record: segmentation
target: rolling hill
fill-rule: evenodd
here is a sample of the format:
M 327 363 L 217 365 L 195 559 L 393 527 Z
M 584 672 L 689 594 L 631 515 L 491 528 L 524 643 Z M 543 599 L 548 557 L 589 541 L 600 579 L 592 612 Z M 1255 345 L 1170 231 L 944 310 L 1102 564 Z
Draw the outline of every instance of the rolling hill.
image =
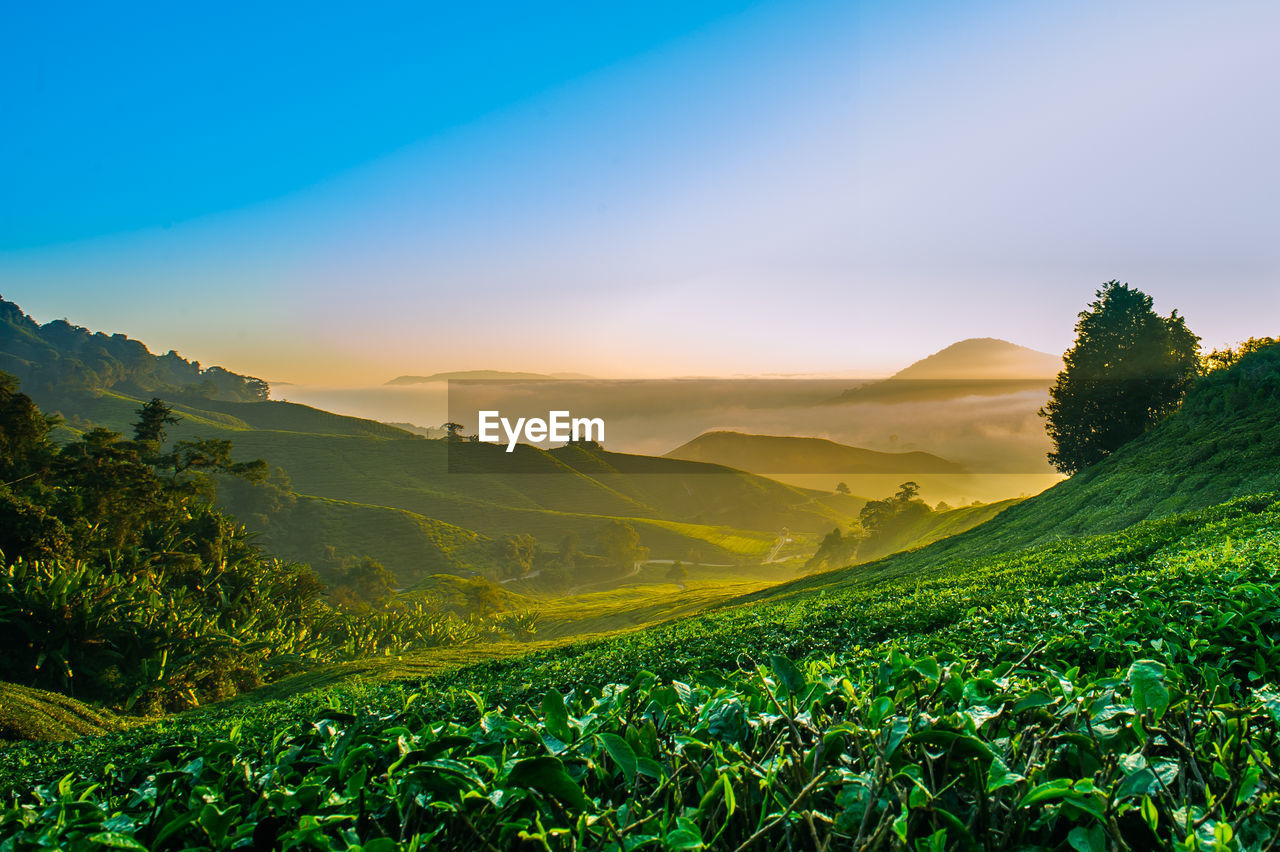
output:
M 1202 509 L 1239 497 L 1280 491 L 1280 345 L 1271 345 L 1244 357 L 1231 368 L 1213 372 L 1198 380 L 1175 413 L 1107 458 L 1039 494 L 1010 506 L 986 523 L 925 547 L 889 556 L 877 562 L 807 578 L 766 593 L 783 596 L 824 586 L 866 582 L 868 577 L 903 576 L 952 559 L 986 557 L 1066 539 L 1117 532 L 1139 523 Z
M 732 431 L 711 431 L 703 434 L 665 454 L 669 458 L 712 463 L 760 474 L 799 474 L 814 473 L 857 474 L 956 474 L 965 472 L 964 467 L 926 452 L 887 453 L 851 446 L 819 438 L 746 434 Z
M 101 830 L 150 841 L 161 829 L 196 845 L 224 813 L 237 815 L 236 840 L 307 837 L 368 842 L 425 826 L 441 846 L 484 848 L 475 841 L 515 839 L 528 823 L 605 849 L 640 821 L 665 848 L 783 848 L 791 841 L 835 848 L 871 846 L 891 832 L 942 848 L 1168 848 L 1263 847 L 1280 829 L 1265 773 L 1280 760 L 1280 569 L 1280 499 L 1274 491 L 1216 501 L 1280 484 L 1276 426 L 1280 397 L 1280 346 L 1200 380 L 1179 412 L 1084 475 L 1005 511 L 983 526 L 928 547 L 750 595 L 692 617 L 584 641 L 458 651 L 391 661 L 340 680 L 317 672 L 318 691 L 291 691 L 63 746 L 21 747 L 0 754 L 5 785 L 32 800 L 32 784 L 63 778 L 64 799 L 79 803 L 76 821 L 40 820 L 40 808 L 15 809 L 10 830 L 29 843 L 70 844 Z M 145 795 L 161 772 L 171 780 L 164 810 Z M 135 755 L 142 766 L 119 768 L 119 754 Z
M 143 344 L 117 335 L 97 334 L 61 321 L 40 326 L 7 301 L 0 306 L 0 360 L 19 371 L 25 387 L 43 410 L 62 415 L 64 435 L 102 426 L 128 434 L 143 402 L 160 394 L 181 419 L 168 433 L 173 440 L 230 439 L 237 459 L 263 458 L 280 471 L 272 483 L 249 489 L 229 482 L 222 493 L 225 504 L 261 535 L 264 544 L 285 557 L 324 566 L 367 555 L 387 565 L 405 584 L 437 572 L 466 573 L 493 564 L 495 538 L 532 534 L 547 551 L 573 533 L 590 550 L 599 532 L 614 519 L 632 524 L 653 556 L 685 559 L 691 552 L 714 561 L 737 561 L 763 557 L 784 526 L 802 537 L 851 523 L 862 503 L 789 486 L 745 472 L 691 462 L 567 448 L 549 452 L 522 444 L 512 455 L 492 445 L 451 445 L 443 440 L 432 440 L 398 427 L 288 402 L 265 400 L 265 384 L 215 368 L 204 369 L 175 355 L 152 356 Z M 478 466 L 473 473 L 458 472 L 459 462 Z

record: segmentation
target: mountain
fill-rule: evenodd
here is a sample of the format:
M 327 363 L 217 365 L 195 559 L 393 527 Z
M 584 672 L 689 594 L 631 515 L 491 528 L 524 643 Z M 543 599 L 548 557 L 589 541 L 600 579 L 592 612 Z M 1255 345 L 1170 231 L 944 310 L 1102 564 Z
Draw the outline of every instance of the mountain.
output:
M 957 342 L 904 368 L 890 377 L 888 381 L 925 380 L 1052 380 L 1062 368 L 1062 361 L 1060 357 L 994 338 L 973 338 Z
M 761 474 L 837 473 L 842 474 L 887 474 L 964 473 L 964 467 L 926 452 L 887 453 L 842 444 L 821 438 L 760 435 L 728 431 L 711 431 L 703 434 L 664 455 L 669 458 L 713 463 Z
M 188 361 L 172 350 L 164 355 L 153 355 L 145 345 L 122 334 L 96 333 L 59 319 L 40 326 L 15 304 L 0 298 L 0 369 L 15 375 L 29 394 L 50 397 L 78 391 L 119 391 L 141 395 L 177 393 L 214 400 L 259 401 L 268 399 L 269 385 L 261 379 L 240 375 L 216 366 L 203 369 L 198 362 Z
M 576 373 L 562 373 L 544 374 L 528 372 L 484 370 L 469 370 L 436 373 L 427 376 L 409 375 L 402 375 L 387 381 L 384 385 L 393 386 L 404 386 L 456 380 L 482 380 L 507 381 L 589 379 L 593 377 Z
M 847 390 L 840 397 L 845 401 L 890 403 L 895 402 L 941 401 L 967 396 L 994 396 L 1046 389 L 1063 366 L 1060 357 L 994 338 L 974 338 L 960 341 L 910 365 L 886 379 Z
M 451 444 L 376 421 L 340 415 L 301 404 L 266 399 L 266 384 L 216 367 L 204 368 L 177 355 L 153 356 L 143 344 L 120 335 L 105 335 L 59 321 L 40 326 L 10 302 L 0 302 L 0 368 L 14 372 L 41 409 L 63 417 L 63 436 L 100 426 L 128 434 L 144 401 L 160 395 L 180 418 L 168 431 L 170 440 L 215 439 L 231 441 L 236 460 L 266 459 L 275 471 L 270 481 L 249 485 L 234 480 L 221 484 L 219 499 L 279 556 L 310 563 L 322 572 L 355 557 L 375 557 L 407 585 L 433 572 L 465 573 L 490 566 L 496 557 L 495 540 L 512 535 L 534 535 L 544 550 L 554 551 L 568 534 L 579 536 L 583 550 L 591 551 L 600 532 L 617 519 L 631 524 L 655 558 L 685 559 L 692 551 L 716 563 L 758 559 L 771 548 L 781 528 L 816 536 L 836 526 L 850 526 L 864 501 L 796 488 L 742 471 L 685 461 L 618 454 L 575 447 L 549 451 L 521 444 L 511 455 L 490 444 Z M 457 472 L 470 463 L 473 473 Z

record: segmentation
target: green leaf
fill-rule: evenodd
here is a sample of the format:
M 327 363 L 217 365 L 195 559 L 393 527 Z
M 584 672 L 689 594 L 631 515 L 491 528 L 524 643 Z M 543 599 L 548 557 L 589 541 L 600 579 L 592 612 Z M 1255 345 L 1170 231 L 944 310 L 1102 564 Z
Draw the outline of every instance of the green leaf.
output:
M 1038 785 L 1028 792 L 1019 803 L 1019 807 L 1023 807 L 1040 802 L 1064 798 L 1070 794 L 1072 790 L 1070 779 L 1060 778 Z
M 550 755 L 523 760 L 514 765 L 506 778 L 509 785 L 529 788 L 546 793 L 579 810 L 585 810 L 590 804 L 580 788 L 567 773 L 561 760 Z
M 1014 771 L 1010 770 L 1003 760 L 998 758 L 993 759 L 989 768 L 987 778 L 987 792 L 993 792 L 1016 784 L 1026 780 L 1024 776 Z
M 1280 691 L 1270 687 L 1259 689 L 1255 689 L 1253 693 L 1255 698 L 1260 702 L 1273 721 L 1280 725 Z
M 94 833 L 88 840 L 109 848 L 131 850 L 141 850 L 141 852 L 147 852 L 147 847 L 126 834 L 112 831 Z
M 1131 665 L 1127 678 L 1132 687 L 1134 708 L 1140 713 L 1151 711 L 1157 720 L 1161 718 L 1168 707 L 1170 696 L 1164 682 L 1165 666 L 1158 662 L 1150 660 L 1138 660 Z
M 775 654 L 770 657 L 772 669 L 789 693 L 794 696 L 802 695 L 807 685 L 807 681 L 798 667 L 787 657 Z
M 637 756 L 629 744 L 621 737 L 611 733 L 605 733 L 599 735 L 604 747 L 612 758 L 620 767 L 629 785 L 633 785 L 637 772 Z
M 547 730 L 558 739 L 566 743 L 572 742 L 572 737 L 568 723 L 569 713 L 562 694 L 557 690 L 552 690 L 545 695 L 541 704 Z
M 665 777 L 665 773 L 661 765 L 656 761 L 647 757 L 637 757 L 637 773 L 659 780 Z
M 1077 852 L 1105 852 L 1105 836 L 1101 824 L 1095 824 L 1089 827 L 1077 826 L 1068 833 L 1068 843 Z
M 940 678 L 940 669 L 936 659 L 929 657 L 925 657 L 915 661 L 912 665 L 913 669 L 931 683 L 937 683 Z

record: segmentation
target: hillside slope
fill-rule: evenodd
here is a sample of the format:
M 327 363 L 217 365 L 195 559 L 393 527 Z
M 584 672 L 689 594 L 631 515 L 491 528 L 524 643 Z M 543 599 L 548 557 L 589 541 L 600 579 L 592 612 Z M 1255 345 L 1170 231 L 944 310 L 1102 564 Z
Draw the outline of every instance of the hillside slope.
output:
M 900 576 L 956 558 L 1002 553 L 1055 540 L 1113 532 L 1143 521 L 1216 505 L 1231 498 L 1280 490 L 1280 343 L 1250 354 L 1228 369 L 1215 371 L 1197 380 L 1177 412 L 1106 459 L 1047 490 L 1011 506 L 986 523 L 923 548 L 892 555 L 877 562 L 806 578 L 768 593 L 781 596 L 820 586 L 838 585 L 871 576 Z
M 144 344 L 121 334 L 95 333 L 61 319 L 39 325 L 15 304 L 0 298 L 0 368 L 18 377 L 28 395 L 45 397 L 80 390 L 119 390 L 129 393 L 190 393 L 209 398 L 244 401 L 266 399 L 270 389 L 264 380 L 233 373 L 220 367 L 202 368 L 198 362 L 188 361 L 173 351 L 163 355 L 153 355 Z
M 664 454 L 668 458 L 707 462 L 761 474 L 779 474 L 833 473 L 853 475 L 870 474 L 952 474 L 965 472 L 963 466 L 926 452 L 886 453 L 843 444 L 820 438 L 749 434 L 731 431 L 710 431 Z

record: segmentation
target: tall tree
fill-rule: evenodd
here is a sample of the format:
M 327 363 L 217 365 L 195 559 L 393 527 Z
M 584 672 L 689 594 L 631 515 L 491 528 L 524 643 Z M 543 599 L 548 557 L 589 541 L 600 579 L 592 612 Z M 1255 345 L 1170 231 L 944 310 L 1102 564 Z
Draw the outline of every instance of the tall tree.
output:
M 1176 408 L 1199 369 L 1199 341 L 1175 310 L 1166 318 L 1153 311 L 1151 296 L 1114 280 L 1104 284 L 1087 310 L 1078 314 L 1075 345 L 1064 355 L 1064 368 L 1051 389 L 1049 403 L 1039 412 L 1047 419 L 1047 430 L 1054 446 L 1048 459 L 1059 470 L 1070 475 L 1096 462 L 1139 435 Z
M 164 442 L 166 426 L 178 423 L 178 417 L 173 414 L 172 409 L 159 398 L 153 398 L 137 411 L 138 419 L 134 426 L 134 437 L 136 441 L 150 443 L 158 446 Z

